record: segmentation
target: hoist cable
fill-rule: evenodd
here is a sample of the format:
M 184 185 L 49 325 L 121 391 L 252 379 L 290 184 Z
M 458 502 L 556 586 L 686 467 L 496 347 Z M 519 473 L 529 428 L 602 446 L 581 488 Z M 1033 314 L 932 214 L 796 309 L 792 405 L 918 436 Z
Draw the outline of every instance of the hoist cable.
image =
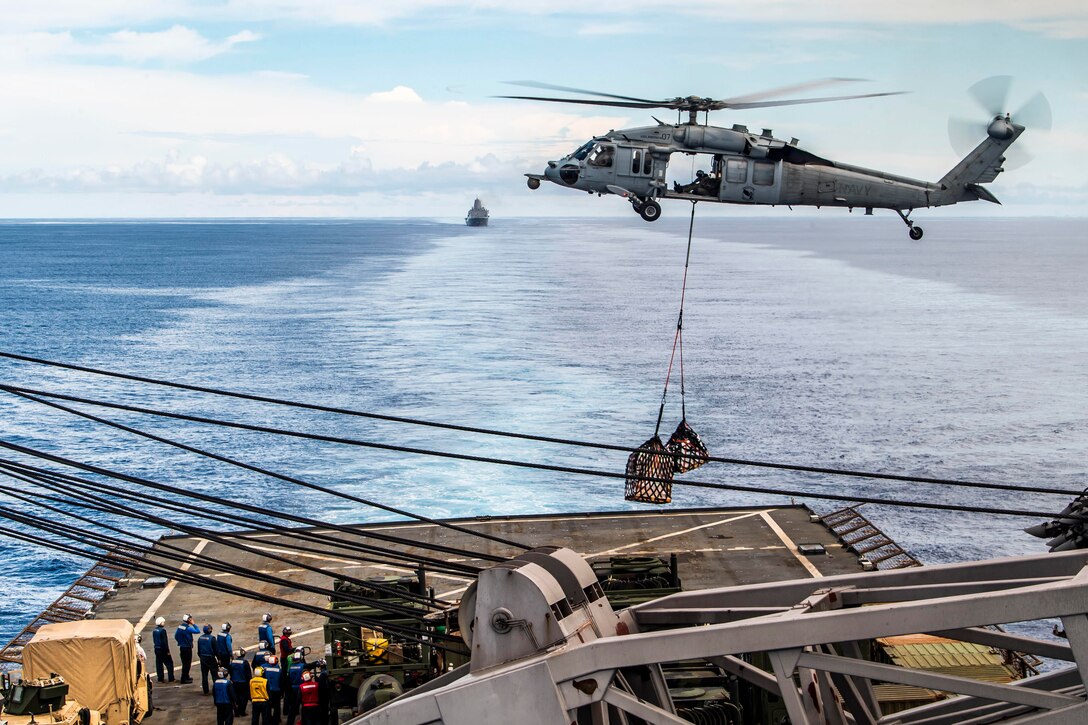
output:
M 483 532 L 428 517 L 330 488 L 294 477 L 279 473 L 219 454 L 192 446 L 164 437 L 39 398 L 25 392 L 15 390 L 4 386 L 0 386 L 3 390 L 19 397 L 124 431 L 237 467 L 357 503 L 407 517 L 425 523 L 456 531 L 473 537 L 486 539 L 501 544 L 527 550 L 533 547 Z
M 40 497 L 96 510 L 167 526 L 172 526 L 195 537 L 206 539 L 225 547 L 240 550 L 293 567 L 328 576 L 335 576 L 328 570 L 273 553 L 255 549 L 206 529 L 201 529 L 167 521 L 158 517 L 142 514 L 129 507 L 106 501 L 94 496 L 63 491 L 91 503 L 82 503 L 41 494 Z M 428 597 L 406 593 L 396 588 L 342 574 L 335 574 L 341 579 L 366 588 L 407 599 L 412 599 L 423 605 L 437 607 L 452 603 L 448 602 L 435 603 Z M 207 567 L 258 579 L 266 575 L 256 576 L 255 570 L 202 554 L 198 556 Z M 44 508 L 125 534 L 156 544 L 153 539 L 50 506 L 42 504 Z M 40 477 L 16 474 L 0 464 L 0 473 L 56 491 L 61 487 L 42 481 Z M 182 553 L 184 559 L 192 553 L 164 541 L 158 541 L 159 546 Z M 26 500 L 22 495 L 10 490 L 0 488 L 0 492 L 9 496 Z M 292 586 L 292 581 L 275 577 L 276 581 L 266 580 L 281 586 Z M 334 591 L 327 588 L 311 589 L 314 593 L 328 594 Z M 411 614 L 411 609 L 397 606 L 395 611 L 404 614 Z M 358 604 L 370 604 L 371 598 L 358 597 Z M 374 603 L 375 608 L 386 608 L 382 603 Z M 353 597 L 344 595 L 347 600 Z
M 686 295 L 686 287 L 692 244 L 695 213 L 697 202 L 692 201 L 691 216 L 690 215 L 688 240 L 683 279 L 681 300 L 678 321 L 680 390 L 681 398 L 682 420 L 686 420 L 686 405 L 683 348 L 683 314 Z
M 692 201 L 691 219 L 690 223 L 682 285 L 679 310 L 675 334 L 664 383 L 654 435 L 655 439 L 659 434 L 661 424 L 666 403 L 667 393 L 678 345 L 680 346 L 680 371 L 682 406 L 683 404 L 683 366 L 682 343 L 683 315 L 686 288 L 693 234 L 693 229 L 695 210 L 697 202 Z
M 9 359 L 166 387 L 313 411 L 515 439 L 629 453 L 639 451 L 638 447 L 522 433 L 424 420 L 287 400 L 168 381 L 53 361 L 0 351 L 0 357 Z M 1020 485 L 992 483 L 933 477 L 926 477 L 717 456 L 709 456 L 708 461 L 730 465 L 817 474 L 987 489 L 1076 496 L 1080 491 Z M 172 418 L 240 428 L 245 426 L 227 422 L 88 399 L 15 386 L 0 385 L 0 389 L 10 389 L 60 399 Z M 373 442 L 372 447 L 431 455 L 446 455 L 439 452 L 385 446 Z M 352 443 L 341 440 L 333 442 L 355 445 L 368 445 L 362 442 Z M 503 463 L 490 459 L 477 459 L 487 463 Z M 462 460 L 478 460 L 473 457 L 463 456 Z M 295 434 L 305 438 L 310 434 Z M 540 466 L 544 470 L 554 470 Z

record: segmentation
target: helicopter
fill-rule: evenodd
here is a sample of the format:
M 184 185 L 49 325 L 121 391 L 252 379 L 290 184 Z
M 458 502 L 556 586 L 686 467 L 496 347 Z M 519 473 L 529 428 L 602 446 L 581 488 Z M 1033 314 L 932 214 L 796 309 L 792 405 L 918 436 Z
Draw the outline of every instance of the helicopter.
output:
M 1007 151 L 1028 125 L 1049 129 L 1051 107 L 1039 92 L 1013 115 L 1005 106 L 1012 79 L 1008 76 L 997 76 L 978 82 L 967 91 L 990 114 L 987 122 L 952 121 L 949 128 L 954 142 L 969 139 L 961 161 L 937 182 L 923 181 L 825 159 L 799 147 L 796 137 L 786 141 L 775 137 L 769 128 L 757 133 L 738 123 L 729 128 L 709 125 L 709 112 L 728 109 L 739 110 L 859 99 L 900 94 L 895 92 L 771 100 L 781 96 L 815 88 L 863 80 L 851 78 L 828 78 L 725 99 L 692 96 L 654 100 L 528 81 L 510 81 L 516 85 L 587 95 L 594 99 L 512 95 L 500 98 L 642 109 L 663 108 L 677 111 L 677 123 L 669 124 L 655 118 L 655 126 L 616 130 L 594 137 L 563 158 L 548 162 L 543 174 L 525 173 L 529 189 L 538 189 L 544 181 L 602 196 L 611 193 L 627 199 L 644 221 L 651 222 L 660 218 L 662 198 L 737 204 L 862 208 L 871 216 L 875 208 L 895 211 L 906 225 L 911 239 L 921 240 L 924 230 L 910 218 L 916 209 L 980 200 L 1001 204 L 983 184 L 991 182 L 1003 171 Z M 667 185 L 666 171 L 673 153 L 700 156 L 710 170 L 700 170 L 692 183 Z M 697 121 L 702 112 L 706 122 Z

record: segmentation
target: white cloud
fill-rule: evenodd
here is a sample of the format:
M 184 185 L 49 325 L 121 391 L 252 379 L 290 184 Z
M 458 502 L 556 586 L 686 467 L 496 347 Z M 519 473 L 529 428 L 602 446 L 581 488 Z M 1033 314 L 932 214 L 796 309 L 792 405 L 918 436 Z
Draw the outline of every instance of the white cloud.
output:
M 249 30 L 243 30 L 221 41 L 214 41 L 185 26 L 175 25 L 166 30 L 145 32 L 122 30 L 104 35 L 74 36 L 71 31 L 55 32 L 34 32 L 22 34 L 9 34 L 0 36 L 0 58 L 7 62 L 22 64 L 42 59 L 91 59 L 114 58 L 129 62 L 163 61 L 169 63 L 189 63 L 202 61 L 230 51 L 238 45 L 257 41 L 262 36 Z
M 423 100 L 413 89 L 403 86 L 396 86 L 392 90 L 370 94 L 369 99 L 377 103 L 400 104 L 406 103 L 412 105 L 422 104 Z
M 578 29 L 577 33 L 582 36 L 595 37 L 639 34 L 651 32 L 653 27 L 643 22 L 631 21 L 617 22 L 612 19 L 607 22 L 595 22 L 591 24 L 584 25 Z
M 352 196 L 367 192 L 415 195 L 429 189 L 456 188 L 468 185 L 477 188 L 504 186 L 521 175 L 526 163 L 522 160 L 500 161 L 493 153 L 461 163 L 450 162 L 377 170 L 363 149 L 356 147 L 340 163 L 322 165 L 277 154 L 226 164 L 211 162 L 202 155 L 185 156 L 173 151 L 158 161 L 143 161 L 127 166 L 88 167 L 53 171 L 33 170 L 0 177 L 0 191 L 21 194 L 40 192 L 74 193 L 149 192 L 172 194 L 195 192 L 221 195 L 276 194 Z
M 298 81 L 306 80 L 310 77 L 306 74 L 293 72 L 269 70 L 261 70 L 254 74 L 259 77 L 277 80 Z
M 194 62 L 204 60 L 229 51 L 238 44 L 256 42 L 261 36 L 245 29 L 220 42 L 213 42 L 192 29 L 179 25 L 175 25 L 167 30 L 158 32 L 140 32 L 125 30 L 112 33 L 103 42 L 83 44 L 72 54 L 116 56 L 124 60 L 140 62 L 151 60 L 163 60 L 171 62 Z
M 204 77 L 187 72 L 94 66 L 44 65 L 24 68 L 0 67 L 0 87 L 4 87 L 8 106 L 0 142 L 0 173 L 10 194 L 21 187 L 65 189 L 90 188 L 160 189 L 201 188 L 221 192 L 241 192 L 246 182 L 262 189 L 307 189 L 360 182 L 363 169 L 380 174 L 427 168 L 432 181 L 444 164 L 476 170 L 488 154 L 519 160 L 520 172 L 539 169 L 546 160 L 568 152 L 602 129 L 624 126 L 628 119 L 621 116 L 580 117 L 555 109 L 540 109 L 527 104 L 490 102 L 487 108 L 459 101 L 430 101 L 404 85 L 367 95 L 320 88 L 298 77 L 273 74 Z
M 125 0 L 56 0 L 34 4 L 21 0 L 0 0 L 0 12 L 8 31 L 100 28 L 168 21 L 200 21 L 257 22 L 286 20 L 326 25 L 381 25 L 400 20 L 448 22 L 450 18 L 469 19 L 474 15 L 490 20 L 499 12 L 505 15 L 628 18 L 651 17 L 662 12 L 732 22 L 750 21 L 817 24 L 868 23 L 895 25 L 942 25 L 972 23 L 1002 23 L 1057 37 L 1085 37 L 1088 32 L 1088 5 L 1079 0 L 956 0 L 915 0 L 909 3 L 875 2 L 871 0 L 826 0 L 817 4 L 808 0 L 766 0 L 760 4 L 744 0 L 689 0 L 681 4 L 663 6 L 658 0 L 600 0 L 588 5 L 581 0 L 553 0 L 545 4 L 535 0 L 402 0 L 394 3 L 383 0 L 279 0 L 273 4 L 262 0 L 229 0 L 213 3 L 196 0 L 145 0 L 136 3 Z

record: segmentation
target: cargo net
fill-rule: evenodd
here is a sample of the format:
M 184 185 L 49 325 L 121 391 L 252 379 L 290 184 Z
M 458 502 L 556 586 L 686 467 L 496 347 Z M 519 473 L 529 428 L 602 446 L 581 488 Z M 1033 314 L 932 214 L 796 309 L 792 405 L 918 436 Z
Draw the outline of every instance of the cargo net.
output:
M 665 447 L 659 437 L 656 435 L 643 444 L 629 456 L 626 468 L 625 500 L 657 504 L 667 504 L 671 502 L 672 479 L 675 468 L 675 458 Z M 644 480 L 648 478 L 661 480 Z
M 672 454 L 675 473 L 685 473 L 696 469 L 709 461 L 709 453 L 699 436 L 687 423 L 685 417 L 679 424 L 666 445 L 667 451 Z

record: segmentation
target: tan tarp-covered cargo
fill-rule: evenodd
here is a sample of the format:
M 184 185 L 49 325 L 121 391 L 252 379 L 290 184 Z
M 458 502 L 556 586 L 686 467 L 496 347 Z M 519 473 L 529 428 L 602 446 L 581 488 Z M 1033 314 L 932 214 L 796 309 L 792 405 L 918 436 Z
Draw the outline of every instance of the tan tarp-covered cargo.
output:
M 130 709 L 136 713 L 131 722 L 140 722 L 147 708 L 146 673 L 137 674 L 137 659 L 134 627 L 126 620 L 86 620 L 74 622 L 43 625 L 22 651 L 23 676 L 29 678 L 49 677 L 51 673 L 61 674 L 70 687 L 69 695 L 82 705 L 102 712 L 110 724 L 130 722 Z

